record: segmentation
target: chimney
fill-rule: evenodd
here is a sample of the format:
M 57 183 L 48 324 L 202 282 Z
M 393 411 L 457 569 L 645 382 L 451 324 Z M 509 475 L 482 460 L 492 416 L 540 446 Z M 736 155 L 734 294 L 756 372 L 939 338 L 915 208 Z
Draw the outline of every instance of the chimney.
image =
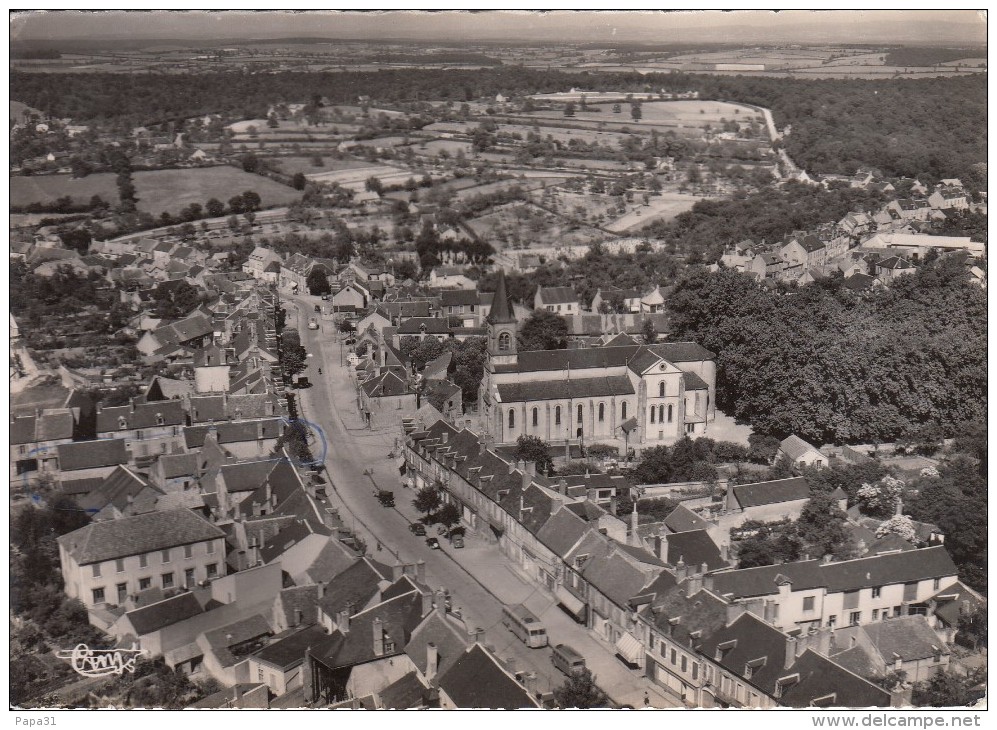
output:
M 430 682 L 435 678 L 438 667 L 438 649 L 434 642 L 428 642 L 426 649 L 427 654 L 425 676 L 427 682 Z
M 739 618 L 742 614 L 746 613 L 746 607 L 740 603 L 729 603 L 726 608 L 726 624 L 729 625 Z
M 707 563 L 703 562 L 700 566 L 699 571 L 699 575 L 701 576 L 705 574 L 708 570 L 709 568 Z
M 487 445 L 484 438 L 479 438 L 479 455 L 483 455 L 487 449 Z
M 416 579 L 419 583 L 424 584 L 426 583 L 425 564 L 425 560 L 419 559 L 416 564 Z
M 788 669 L 795 663 L 797 656 L 796 652 L 797 648 L 797 638 L 793 636 L 789 636 L 786 642 L 784 664 L 784 669 Z
M 688 574 L 688 569 L 684 561 L 683 556 L 680 556 L 678 561 L 675 567 L 675 575 L 676 579 L 680 582 L 686 578 Z
M 703 582 L 703 577 L 701 573 L 696 575 L 690 575 L 687 580 L 686 595 L 691 596 L 699 592 L 702 588 Z
M 666 527 L 662 524 L 659 528 L 657 539 L 658 557 L 661 561 L 667 563 L 668 553 L 668 537 L 667 539 L 668 532 Z
M 637 502 L 633 501 L 633 508 L 630 517 L 630 540 L 629 544 L 635 546 L 640 546 L 640 539 L 638 534 L 639 516 L 637 510 Z
M 442 589 L 438 589 L 435 594 L 435 599 L 436 609 L 440 615 L 445 617 L 447 612 L 446 607 L 446 598 L 445 593 Z
M 557 482 L 556 489 L 557 492 L 562 495 L 567 496 L 567 481 L 564 477 L 560 477 Z
M 294 609 L 294 621 L 293 626 L 298 626 L 302 624 L 303 618 L 303 612 L 299 609 Z
M 611 515 L 616 516 L 617 514 L 617 497 L 615 494 L 610 497 L 609 511 Z
M 704 589 L 712 591 L 714 586 L 714 580 L 713 575 L 709 574 L 705 574 L 703 577 L 703 587 Z
M 372 623 L 373 645 L 373 651 L 375 656 L 383 656 L 384 652 L 384 633 L 382 620 L 379 618 L 375 618 Z
M 345 635 L 349 632 L 350 622 L 350 615 L 348 610 L 340 610 L 336 616 L 336 628 Z
M 528 470 L 524 466 L 521 471 L 522 479 L 522 489 L 525 490 L 531 485 L 532 481 L 532 477 Z M 518 463 L 523 464 L 523 461 Z
M 404 574 L 404 566 L 401 564 L 396 562 L 392 567 L 392 582 L 399 581 Z
M 536 467 L 536 463 L 531 461 L 525 463 L 525 472 L 531 476 L 535 476 L 537 471 Z
M 730 561 L 729 553 L 729 545 L 723 542 L 720 546 L 721 556 L 725 563 Z
M 444 445 L 448 443 L 448 439 L 449 435 L 448 431 L 444 430 L 443 431 L 440 438 L 440 442 Z

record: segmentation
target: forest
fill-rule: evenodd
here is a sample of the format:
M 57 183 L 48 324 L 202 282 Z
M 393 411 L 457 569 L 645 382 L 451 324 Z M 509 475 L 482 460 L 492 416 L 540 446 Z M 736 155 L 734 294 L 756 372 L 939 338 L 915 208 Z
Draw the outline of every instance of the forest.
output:
M 819 173 L 853 172 L 860 166 L 877 166 L 887 176 L 916 175 L 929 181 L 964 175 L 970 166 L 986 160 L 987 79 L 985 74 L 955 78 L 864 80 L 821 80 L 707 75 L 567 72 L 507 66 L 474 70 L 396 69 L 372 72 L 251 74 L 234 71 L 191 75 L 11 73 L 10 97 L 53 115 L 83 122 L 115 122 L 150 125 L 214 112 L 230 119 L 261 118 L 273 102 L 307 100 L 317 94 L 334 104 L 354 104 L 359 93 L 370 97 L 374 105 L 400 108 L 420 102 L 439 101 L 459 103 L 502 94 L 511 97 L 579 88 L 653 94 L 659 91 L 698 90 L 702 98 L 754 104 L 771 108 L 778 127 L 792 126 L 784 141 L 787 152 L 802 168 Z
M 828 443 L 886 442 L 913 435 L 930 425 L 947 437 L 957 436 L 962 423 L 987 418 L 987 294 L 968 282 L 964 265 L 942 257 L 886 289 L 857 295 L 844 288 L 839 276 L 812 285 L 767 290 L 746 276 L 725 268 L 716 273 L 694 268 L 680 281 L 669 300 L 671 339 L 696 341 L 717 354 L 717 406 L 733 417 L 751 424 L 755 432 L 781 438 L 793 433 L 817 445 Z

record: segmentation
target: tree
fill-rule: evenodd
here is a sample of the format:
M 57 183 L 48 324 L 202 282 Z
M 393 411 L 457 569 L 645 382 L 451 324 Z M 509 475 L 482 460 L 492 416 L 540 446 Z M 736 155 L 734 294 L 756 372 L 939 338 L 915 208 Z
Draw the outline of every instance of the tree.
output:
M 311 295 L 326 295 L 331 292 L 331 288 L 325 268 L 317 265 L 313 266 L 306 279 L 306 284 Z
M 606 695 L 598 687 L 590 669 L 586 668 L 580 672 L 571 675 L 561 686 L 554 690 L 554 698 L 560 708 L 567 709 L 589 709 L 606 705 Z
M 929 681 L 919 682 L 914 685 L 912 696 L 912 704 L 917 707 L 964 707 L 984 696 L 977 691 L 977 687 L 986 682 L 986 668 L 982 667 L 972 671 L 965 678 L 950 671 L 937 671 Z
M 383 185 L 379 178 L 375 176 L 370 176 L 365 182 L 365 189 L 370 192 L 373 192 L 379 195 L 383 194 Z
M 413 506 L 420 512 L 428 516 L 438 508 L 441 502 L 441 498 L 437 489 L 431 486 L 427 486 L 419 490 L 413 500 Z
M 905 485 L 903 481 L 888 475 L 875 484 L 864 483 L 857 492 L 857 499 L 860 510 L 865 514 L 874 517 L 886 518 L 892 515 L 901 496 Z
M 250 152 L 240 156 L 239 160 L 242 167 L 245 172 L 254 173 L 258 171 L 259 167 L 259 160 L 254 153 Z
M 304 190 L 307 180 L 303 172 L 299 171 L 293 175 L 291 181 L 291 185 L 294 189 L 299 190 Z
M 553 463 L 550 453 L 550 444 L 536 436 L 520 435 L 516 443 L 516 459 L 534 463 L 539 474 L 550 474 L 553 470 Z
M 307 366 L 307 353 L 300 341 L 300 335 L 296 330 L 288 329 L 283 332 L 280 339 L 280 362 L 285 378 L 290 379 L 304 371 Z
M 575 115 L 575 106 L 574 102 L 569 102 L 565 105 L 563 113 L 565 117 L 570 117 Z
M 537 309 L 525 320 L 519 332 L 519 347 L 521 351 L 565 349 L 567 345 L 568 326 L 566 321 L 557 314 L 545 310 Z
M 224 215 L 225 209 L 224 204 L 216 198 L 211 198 L 206 202 L 205 207 L 207 214 L 211 217 L 220 217 Z
M 981 603 L 968 612 L 960 611 L 957 640 L 962 644 L 971 646 L 974 651 L 988 646 L 988 613 L 987 604 Z
M 631 105 L 631 116 L 635 122 L 639 122 L 642 117 L 642 111 L 640 103 L 635 103 Z
M 260 209 L 262 202 L 261 197 L 255 191 L 247 190 L 242 193 L 242 211 L 256 211 Z
M 895 515 L 880 524 L 875 533 L 877 538 L 881 538 L 888 534 L 895 534 L 907 541 L 913 543 L 916 541 L 916 531 L 912 521 L 909 516 L 903 515 Z
M 658 333 L 653 321 L 649 318 L 645 318 L 642 324 L 641 332 L 644 342 L 649 345 L 657 343 Z
M 447 536 L 450 537 L 453 527 L 460 523 L 461 516 L 460 511 L 453 503 L 447 502 L 436 514 L 437 521 L 445 527 L 447 531 Z

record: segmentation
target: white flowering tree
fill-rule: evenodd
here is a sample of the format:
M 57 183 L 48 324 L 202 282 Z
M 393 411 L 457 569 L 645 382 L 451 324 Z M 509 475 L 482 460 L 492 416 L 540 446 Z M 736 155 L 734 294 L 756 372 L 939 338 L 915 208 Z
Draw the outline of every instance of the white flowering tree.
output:
M 888 475 L 875 484 L 864 483 L 857 492 L 857 497 L 860 509 L 865 514 L 875 517 L 887 517 L 895 511 L 897 503 L 900 498 L 905 485 L 904 481 Z
M 910 517 L 906 515 L 895 515 L 879 525 L 875 533 L 877 538 L 881 538 L 889 534 L 895 534 L 908 541 L 913 543 L 915 541 L 916 533 L 913 523 Z

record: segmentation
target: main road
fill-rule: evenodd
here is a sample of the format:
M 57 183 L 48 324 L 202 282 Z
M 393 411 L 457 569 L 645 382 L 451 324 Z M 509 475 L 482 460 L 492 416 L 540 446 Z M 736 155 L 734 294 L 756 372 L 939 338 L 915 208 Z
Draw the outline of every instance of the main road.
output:
M 501 625 L 502 606 L 524 602 L 545 621 L 552 643 L 567 643 L 583 653 L 599 684 L 617 705 L 643 706 L 646 691 L 652 707 L 676 707 L 682 704 L 618 660 L 610 647 L 599 642 L 564 613 L 549 596 L 526 580 L 499 548 L 469 534 L 464 548 L 456 551 L 443 539 L 439 550 L 430 549 L 423 538 L 415 536 L 408 527 L 418 515 L 411 504 L 413 494 L 402 485 L 399 470 L 401 455 L 394 447 L 402 441 L 400 419 L 375 414 L 371 427 L 364 424 L 358 407 L 356 386 L 345 363 L 343 338 L 329 317 L 314 312 L 314 306 L 329 307 L 316 296 L 282 294 L 288 314 L 288 326 L 297 326 L 310 359 L 306 373 L 312 386 L 298 391 L 301 417 L 313 424 L 326 446 L 325 467 L 333 486 L 327 490 L 331 502 L 340 509 L 341 518 L 365 539 L 370 557 L 384 563 L 425 561 L 427 583 L 435 588 L 446 588 L 453 596 L 453 609 L 461 614 L 469 632 L 483 631 L 480 639 L 504 659 L 512 658 L 517 671 L 535 672 L 537 691 L 548 691 L 562 684 L 565 678 L 550 664 L 550 648 L 529 649 Z M 377 488 L 395 492 L 396 508 L 384 508 L 375 496 Z M 318 330 L 307 329 L 306 324 L 313 317 L 319 324 Z

